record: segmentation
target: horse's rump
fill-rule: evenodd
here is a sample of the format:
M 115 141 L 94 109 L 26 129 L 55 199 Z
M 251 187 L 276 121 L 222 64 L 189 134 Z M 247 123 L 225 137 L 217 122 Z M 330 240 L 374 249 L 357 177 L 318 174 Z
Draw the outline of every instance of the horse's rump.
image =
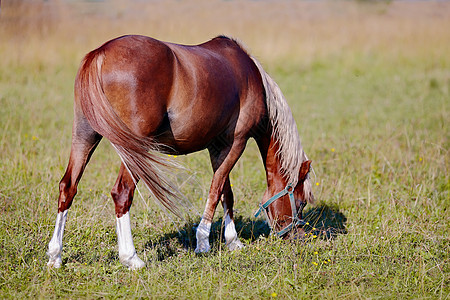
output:
M 183 197 L 174 184 L 169 180 L 165 174 L 168 168 L 177 167 L 173 162 L 155 153 L 161 147 L 152 138 L 138 135 L 131 130 L 118 116 L 104 93 L 102 85 L 101 70 L 103 62 L 105 58 L 104 50 L 100 48 L 89 53 L 82 62 L 75 81 L 75 105 L 80 105 L 83 113 L 94 130 L 109 140 L 113 146 L 135 181 L 142 180 L 156 199 L 170 211 L 176 215 L 181 216 L 179 204 L 182 203 Z

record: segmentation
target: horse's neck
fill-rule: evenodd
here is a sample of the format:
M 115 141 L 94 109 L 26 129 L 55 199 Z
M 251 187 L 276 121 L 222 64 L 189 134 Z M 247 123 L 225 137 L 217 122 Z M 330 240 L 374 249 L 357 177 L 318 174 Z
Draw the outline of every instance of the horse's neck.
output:
M 282 173 L 282 166 L 279 151 L 279 144 L 275 138 L 271 135 L 269 135 L 261 139 L 258 143 L 259 148 L 264 165 L 266 170 L 266 174 L 268 190 L 269 194 L 273 194 L 278 192 L 285 188 L 287 184 L 286 180 Z

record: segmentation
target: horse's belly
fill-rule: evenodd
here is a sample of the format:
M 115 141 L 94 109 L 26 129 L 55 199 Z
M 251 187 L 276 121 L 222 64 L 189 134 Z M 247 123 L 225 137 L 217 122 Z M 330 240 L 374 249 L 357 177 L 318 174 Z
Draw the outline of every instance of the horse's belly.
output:
M 156 139 L 161 143 L 173 149 L 175 152 L 185 154 L 205 149 L 214 140 L 221 136 L 227 136 L 232 132 L 237 119 L 237 115 L 236 110 L 239 106 L 237 101 L 232 101 L 226 105 L 216 103 L 207 107 L 199 107 L 190 111 L 168 112 L 167 117 L 160 127 L 159 133 L 155 135 Z

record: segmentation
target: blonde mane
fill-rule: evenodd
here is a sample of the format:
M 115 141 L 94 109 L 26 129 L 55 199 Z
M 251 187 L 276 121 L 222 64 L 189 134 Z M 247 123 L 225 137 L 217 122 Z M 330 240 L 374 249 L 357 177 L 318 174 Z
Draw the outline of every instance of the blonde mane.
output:
M 279 144 L 279 149 L 277 154 L 281 163 L 282 174 L 287 181 L 294 186 L 298 183 L 298 178 L 301 164 L 308 159 L 302 147 L 296 123 L 291 111 L 281 90 L 277 84 L 265 71 L 259 62 L 255 58 L 250 56 L 260 71 L 266 94 L 266 102 L 268 109 L 269 117 L 273 130 L 272 135 Z M 304 183 L 304 194 L 307 201 L 311 203 L 314 201 L 311 184 L 309 175 Z

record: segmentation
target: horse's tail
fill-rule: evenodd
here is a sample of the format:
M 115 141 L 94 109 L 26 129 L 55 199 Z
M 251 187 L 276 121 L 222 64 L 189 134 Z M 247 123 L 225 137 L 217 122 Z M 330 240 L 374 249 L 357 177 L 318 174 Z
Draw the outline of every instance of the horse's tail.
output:
M 268 110 L 269 118 L 273 129 L 272 134 L 279 143 L 279 150 L 278 154 L 280 158 L 282 171 L 288 182 L 295 186 L 298 181 L 299 172 L 303 161 L 308 160 L 307 156 L 302 147 L 296 123 L 288 104 L 281 90 L 277 84 L 263 68 L 256 58 L 251 57 L 260 72 L 265 90 L 266 98 L 266 103 Z M 314 203 L 314 195 L 313 197 L 311 182 L 308 176 L 303 185 L 305 198 L 310 203 Z
M 75 81 L 75 96 L 78 100 L 84 115 L 93 129 L 101 135 L 107 138 L 111 143 L 135 181 L 142 180 L 156 199 L 166 208 L 177 216 L 182 217 L 179 205 L 183 202 L 184 197 L 175 185 L 168 179 L 166 175 L 168 168 L 179 167 L 173 162 L 155 152 L 161 147 L 149 137 L 140 136 L 132 132 L 129 128 L 118 116 L 105 95 L 102 87 L 101 70 L 105 55 L 103 50 L 100 48 L 87 54 L 82 62 Z

